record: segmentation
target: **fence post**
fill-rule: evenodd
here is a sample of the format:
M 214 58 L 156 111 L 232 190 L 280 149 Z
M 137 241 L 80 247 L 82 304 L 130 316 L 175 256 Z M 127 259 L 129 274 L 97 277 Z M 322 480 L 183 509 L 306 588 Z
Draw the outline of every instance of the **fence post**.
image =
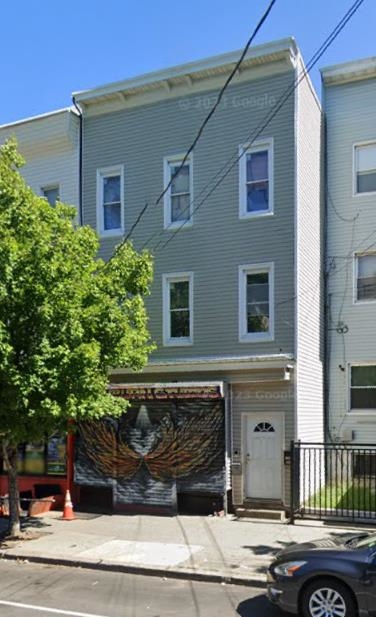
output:
M 290 513 L 289 524 L 294 525 L 295 519 L 295 445 L 292 439 L 290 446 Z

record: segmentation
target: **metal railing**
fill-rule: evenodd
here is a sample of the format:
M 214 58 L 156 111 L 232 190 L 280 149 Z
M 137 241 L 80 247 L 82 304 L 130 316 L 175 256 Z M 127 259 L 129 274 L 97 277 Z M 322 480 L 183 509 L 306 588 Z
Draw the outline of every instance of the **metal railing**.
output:
M 313 443 L 299 442 L 292 442 L 291 447 L 291 486 L 290 519 L 293 524 L 295 517 L 326 519 L 337 519 L 357 521 L 376 522 L 376 444 Z

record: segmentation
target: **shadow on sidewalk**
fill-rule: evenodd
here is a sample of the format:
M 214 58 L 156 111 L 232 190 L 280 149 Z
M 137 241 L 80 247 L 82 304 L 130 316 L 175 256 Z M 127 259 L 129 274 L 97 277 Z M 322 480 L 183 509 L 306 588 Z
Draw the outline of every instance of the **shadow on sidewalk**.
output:
M 53 533 L 50 531 L 44 531 L 52 525 L 44 518 L 35 517 L 21 516 L 20 522 L 21 530 L 21 534 L 25 534 L 22 538 L 22 536 L 15 541 L 36 539 L 42 535 Z M 9 543 L 10 539 L 8 536 L 9 524 L 9 517 L 5 516 L 0 518 L 0 547 L 2 547 L 4 541 Z
M 270 603 L 264 594 L 245 600 L 238 605 L 237 610 L 237 614 L 241 617 L 288 617 L 288 614 L 282 611 Z

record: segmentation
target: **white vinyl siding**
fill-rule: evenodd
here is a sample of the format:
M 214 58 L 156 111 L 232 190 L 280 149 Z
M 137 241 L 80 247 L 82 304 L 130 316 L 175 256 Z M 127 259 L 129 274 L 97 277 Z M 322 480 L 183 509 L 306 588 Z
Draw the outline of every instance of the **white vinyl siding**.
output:
M 193 342 L 193 273 L 178 273 L 174 274 L 164 274 L 162 279 L 163 291 L 163 333 L 164 345 L 169 346 L 191 345 Z
M 124 232 L 124 175 L 123 166 L 116 166 L 97 170 L 97 229 L 100 236 L 122 235 Z
M 164 196 L 164 229 L 175 229 L 192 225 L 193 185 L 193 174 L 192 155 L 182 164 L 184 159 L 184 155 L 178 155 L 164 158 L 164 188 L 168 188 Z
M 273 340 L 274 335 L 274 266 L 271 262 L 262 264 L 244 265 L 239 267 L 239 338 L 240 342 L 267 341 Z
M 296 261 L 294 265 L 296 280 L 295 298 L 296 306 L 296 368 L 294 377 L 296 389 L 296 430 L 295 439 L 318 442 L 324 439 L 323 412 L 323 395 L 322 318 L 323 313 L 322 294 L 322 252 L 321 161 L 321 114 L 320 105 L 314 94 L 309 76 L 305 75 L 304 79 L 299 79 L 299 84 L 295 93 L 296 103 L 296 144 L 295 157 L 297 185 L 296 189 L 295 212 L 296 227 L 295 236 Z M 298 62 L 296 75 L 303 75 L 303 66 Z M 278 305 L 278 312 L 282 309 L 282 305 Z M 289 324 L 285 322 L 284 327 L 288 328 Z
M 239 212 L 240 218 L 246 218 L 269 214 L 273 214 L 273 195 L 274 191 L 273 172 L 273 141 L 271 138 L 266 140 L 254 142 L 251 146 L 240 146 L 239 151 L 240 160 L 239 161 Z
M 354 146 L 354 190 L 355 194 L 359 194 L 376 192 L 376 142 L 371 143 L 359 144 Z

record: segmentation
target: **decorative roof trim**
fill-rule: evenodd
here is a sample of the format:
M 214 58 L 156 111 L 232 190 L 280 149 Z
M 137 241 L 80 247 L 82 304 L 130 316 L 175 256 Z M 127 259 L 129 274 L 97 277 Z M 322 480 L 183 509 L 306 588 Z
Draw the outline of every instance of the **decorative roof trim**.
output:
M 103 97 L 114 96 L 118 97 L 119 93 L 134 94 L 160 86 L 167 81 L 170 87 L 175 80 L 189 79 L 206 77 L 237 63 L 242 51 L 235 51 L 189 63 L 145 74 L 124 80 L 111 83 L 92 89 L 77 92 L 73 94 L 77 102 L 86 104 Z M 269 43 L 256 46 L 250 49 L 243 62 L 243 67 L 247 64 L 262 64 L 284 58 L 293 64 L 298 53 L 298 49 L 294 38 L 290 37 Z
M 373 78 L 376 78 L 376 57 L 362 59 L 325 67 L 320 70 L 323 81 L 325 85 L 332 85 Z

